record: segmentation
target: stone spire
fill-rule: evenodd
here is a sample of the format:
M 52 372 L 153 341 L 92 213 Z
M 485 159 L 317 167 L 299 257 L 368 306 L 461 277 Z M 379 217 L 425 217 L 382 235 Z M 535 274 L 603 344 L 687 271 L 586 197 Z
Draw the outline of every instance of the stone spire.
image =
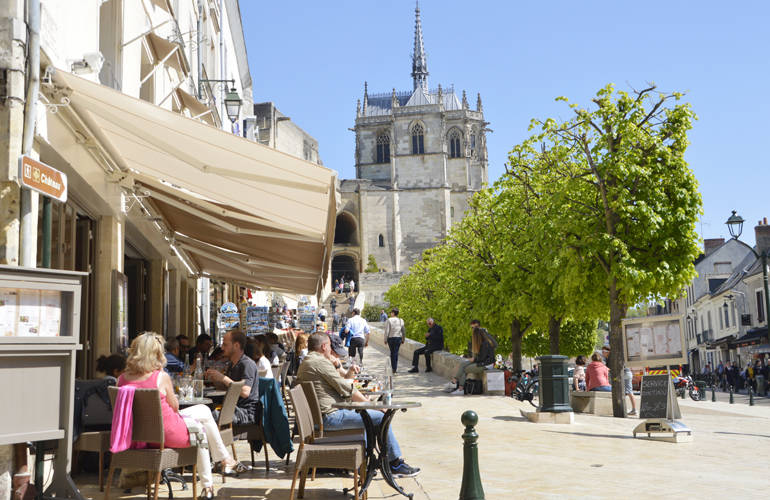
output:
M 363 108 L 362 112 L 365 117 L 367 115 L 368 103 L 368 82 L 365 81 L 364 90 Z
M 480 93 L 478 93 L 477 96 L 477 111 L 482 112 L 483 112 L 482 100 L 481 99 Z
M 428 89 L 428 78 L 427 59 L 423 41 L 421 21 L 420 15 L 419 2 L 416 3 L 415 14 L 416 18 L 415 22 L 414 51 L 412 58 L 412 66 L 413 88 L 415 91 L 418 86 L 422 87 L 427 93 Z
M 462 109 L 469 109 L 469 106 L 467 98 L 466 92 L 467 91 L 463 90 L 462 97 Z

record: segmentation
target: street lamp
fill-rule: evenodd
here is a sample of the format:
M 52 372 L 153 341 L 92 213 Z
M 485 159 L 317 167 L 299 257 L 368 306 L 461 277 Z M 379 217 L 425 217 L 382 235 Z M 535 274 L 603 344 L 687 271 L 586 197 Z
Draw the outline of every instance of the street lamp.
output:
M 202 83 L 209 83 L 222 84 L 227 83 L 231 84 L 231 88 L 227 93 L 224 99 L 225 106 L 228 117 L 233 124 L 237 121 L 240 114 L 240 110 L 243 102 L 234 86 L 236 81 L 233 79 L 200 79 L 198 83 L 199 89 L 198 89 L 200 97 L 202 94 Z
M 726 222 L 726 224 L 731 235 L 734 239 L 738 239 L 742 233 L 742 227 L 745 219 L 738 215 L 734 209 L 731 215 Z
M 769 253 L 768 249 L 764 249 L 759 255 L 752 247 L 752 250 L 757 257 L 761 259 L 763 278 L 765 305 L 765 320 L 769 336 L 770 338 L 770 297 L 768 279 L 768 263 Z M 741 233 L 744 220 L 733 210 L 731 215 L 726 222 L 731 235 L 737 240 Z

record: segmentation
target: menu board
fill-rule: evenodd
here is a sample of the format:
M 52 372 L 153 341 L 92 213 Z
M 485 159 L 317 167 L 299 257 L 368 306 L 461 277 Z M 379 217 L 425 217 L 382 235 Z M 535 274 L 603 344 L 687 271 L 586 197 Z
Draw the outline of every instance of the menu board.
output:
M 59 336 L 61 332 L 62 310 L 62 297 L 60 291 L 27 289 L 0 288 L 0 336 L 9 337 L 46 337 Z
M 681 317 L 666 315 L 627 319 L 623 321 L 623 334 L 625 357 L 626 364 L 630 367 L 644 367 L 654 363 L 657 366 L 672 364 L 686 363 L 686 354 L 684 346 L 682 322 Z
M 681 418 L 681 413 L 676 399 L 672 394 L 673 389 L 671 385 L 670 377 L 667 373 L 662 375 L 646 375 L 642 378 L 641 391 L 640 418 L 644 419 L 649 418 Z

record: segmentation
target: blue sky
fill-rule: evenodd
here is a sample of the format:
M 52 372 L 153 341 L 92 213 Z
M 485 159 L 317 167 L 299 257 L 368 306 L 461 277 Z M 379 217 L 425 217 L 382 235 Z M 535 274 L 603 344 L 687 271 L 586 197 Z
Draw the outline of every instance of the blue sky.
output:
M 770 2 L 744 1 L 729 5 L 722 1 L 546 1 L 539 2 L 499 1 L 424 0 L 420 2 L 431 87 L 454 84 L 458 93 L 466 89 L 473 107 L 477 91 L 482 94 L 485 116 L 494 132 L 488 135 L 490 182 L 502 173 L 509 149 L 527 137 L 530 118 L 569 118 L 567 106 L 553 101 L 560 94 L 585 105 L 600 87 L 610 82 L 622 89 L 640 88 L 652 81 L 663 91 L 683 91 L 699 118 L 691 132 L 687 158 L 699 181 L 704 203 L 704 215 L 699 229 L 704 237 L 730 237 L 724 222 L 734 208 L 747 220 L 742 240 L 754 244 L 753 227 L 762 216 L 770 217 L 768 194 L 770 168 L 764 148 L 770 141 L 768 86 L 770 82 Z M 276 2 L 240 0 L 252 76 L 255 102 L 274 101 L 280 110 L 317 139 L 324 164 L 346 178 L 354 177 L 354 134 L 347 129 L 354 125 L 356 100 L 362 97 L 365 80 L 371 93 L 411 89 L 411 57 L 414 27 L 414 2 L 410 0 L 386 1 L 357 0 Z

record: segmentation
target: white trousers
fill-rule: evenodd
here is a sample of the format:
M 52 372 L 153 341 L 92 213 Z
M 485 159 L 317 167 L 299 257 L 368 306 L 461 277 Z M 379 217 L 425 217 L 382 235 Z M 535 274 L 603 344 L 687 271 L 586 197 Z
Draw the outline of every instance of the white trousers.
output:
M 213 487 L 213 479 L 211 469 L 211 461 L 218 462 L 230 458 L 230 455 L 221 438 L 218 427 L 212 416 L 210 409 L 204 405 L 196 405 L 182 409 L 179 413 L 184 416 L 193 418 L 202 425 L 207 437 L 209 449 L 199 447 L 197 453 L 197 467 L 203 487 Z

